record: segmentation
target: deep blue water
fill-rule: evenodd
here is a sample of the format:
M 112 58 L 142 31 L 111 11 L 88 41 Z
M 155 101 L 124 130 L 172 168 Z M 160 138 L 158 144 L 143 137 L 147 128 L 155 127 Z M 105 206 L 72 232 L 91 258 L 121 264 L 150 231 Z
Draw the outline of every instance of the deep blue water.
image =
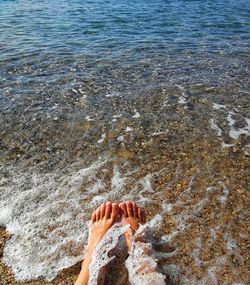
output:
M 82 52 L 93 53 L 97 56 L 106 58 L 108 53 L 109 57 L 120 56 L 124 53 L 130 51 L 134 56 L 145 49 L 154 49 L 154 52 L 164 52 L 175 56 L 179 53 L 214 53 L 222 51 L 227 52 L 244 52 L 249 34 L 249 2 L 245 0 L 185 1 L 164 1 L 160 0 L 152 1 L 95 1 L 82 1 L 78 0 L 68 1 L 6 1 L 0 0 L 0 24 L 1 59 L 6 60 L 12 56 L 16 59 L 31 55 L 53 54 L 61 57 L 72 54 L 77 55 Z

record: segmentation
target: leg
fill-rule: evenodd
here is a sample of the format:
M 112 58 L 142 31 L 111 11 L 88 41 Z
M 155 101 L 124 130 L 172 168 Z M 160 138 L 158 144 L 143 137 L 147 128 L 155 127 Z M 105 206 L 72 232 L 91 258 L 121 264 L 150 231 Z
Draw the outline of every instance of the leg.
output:
M 146 217 L 144 211 L 133 202 L 131 201 L 119 203 L 119 206 L 122 211 L 122 223 L 131 225 L 125 235 L 129 252 L 129 256 L 125 263 L 129 273 L 129 277 L 131 284 L 142 284 L 161 285 L 165 284 L 165 276 L 158 272 L 157 264 L 153 257 L 153 253 L 152 249 L 151 244 L 143 242 L 142 240 L 132 241 L 133 236 L 135 232 L 138 228 L 140 224 L 144 224 L 146 221 Z
M 109 202 L 103 204 L 96 209 L 92 215 L 89 230 L 89 236 L 86 256 L 82 264 L 82 268 L 80 273 L 74 285 L 87 285 L 89 278 L 89 266 L 91 262 L 92 255 L 97 245 L 110 227 L 118 220 L 119 216 L 119 208 L 117 204 Z

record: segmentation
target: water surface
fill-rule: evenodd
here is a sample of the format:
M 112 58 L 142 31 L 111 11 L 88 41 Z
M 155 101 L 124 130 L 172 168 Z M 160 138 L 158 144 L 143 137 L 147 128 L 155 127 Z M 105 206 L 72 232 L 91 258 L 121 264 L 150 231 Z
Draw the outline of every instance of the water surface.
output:
M 12 269 L 17 279 L 21 281 L 40 278 L 51 279 L 63 268 L 70 266 L 83 258 L 82 250 L 87 238 L 86 224 L 93 209 L 103 201 L 133 199 L 146 208 L 149 219 L 155 217 L 156 246 L 164 258 L 160 262 L 160 268 L 178 284 L 247 284 L 246 267 L 246 249 L 247 235 L 245 224 L 249 184 L 250 111 L 248 78 L 249 42 L 249 5 L 247 0 L 183 1 L 100 1 L 55 1 L 6 1 L 0 0 L 0 100 L 1 164 L 0 221 L 12 235 L 5 248 L 4 260 Z

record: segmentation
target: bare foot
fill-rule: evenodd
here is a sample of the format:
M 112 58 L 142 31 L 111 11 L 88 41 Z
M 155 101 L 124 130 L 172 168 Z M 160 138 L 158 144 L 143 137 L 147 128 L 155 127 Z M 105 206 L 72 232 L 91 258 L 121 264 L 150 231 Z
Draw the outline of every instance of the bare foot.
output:
M 87 248 L 87 252 L 84 260 L 82 264 L 82 268 L 80 273 L 74 285 L 85 285 L 88 283 L 89 275 L 89 267 L 93 253 L 96 247 L 108 230 L 113 224 L 119 220 L 119 211 L 120 213 L 119 206 L 115 203 L 108 202 L 104 203 L 95 210 L 92 215 L 90 224 L 89 229 L 89 235 Z
M 89 235 L 87 248 L 87 252 L 93 252 L 97 245 L 108 230 L 114 223 L 118 221 L 119 217 L 119 208 L 117 204 L 116 203 L 106 202 L 108 203 L 104 203 L 95 210 L 92 215 L 90 224 L 89 229 Z
M 144 224 L 146 221 L 146 216 L 144 210 L 136 205 L 133 201 L 127 201 L 119 204 L 119 206 L 122 212 L 122 218 L 121 222 L 125 225 L 128 224 L 131 226 L 125 234 L 125 236 L 129 250 L 131 249 L 132 243 L 131 239 L 134 234 L 134 232 L 138 229 L 139 225 L 140 224 Z

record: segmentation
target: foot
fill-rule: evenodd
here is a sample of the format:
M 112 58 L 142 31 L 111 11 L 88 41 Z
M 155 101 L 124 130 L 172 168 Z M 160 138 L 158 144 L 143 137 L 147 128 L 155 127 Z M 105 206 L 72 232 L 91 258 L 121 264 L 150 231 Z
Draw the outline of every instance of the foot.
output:
M 96 209 L 92 215 L 89 228 L 89 235 L 87 248 L 87 252 L 84 260 L 82 263 L 82 268 L 80 273 L 74 285 L 87 285 L 89 278 L 89 267 L 93 253 L 96 247 L 108 230 L 113 224 L 119 220 L 119 214 L 120 210 L 117 204 L 109 202 L 104 203 Z M 104 280 L 104 276 L 101 276 L 103 280 Z M 102 281 L 101 284 L 105 281 Z
M 105 203 L 104 203 L 95 210 L 92 215 L 90 224 L 89 229 L 89 235 L 87 248 L 87 252 L 92 254 L 97 245 L 101 240 L 108 230 L 114 223 L 118 221 L 119 217 L 119 208 L 117 204 L 115 203 L 107 202 Z
M 122 214 L 121 212 L 122 217 L 121 222 L 125 225 L 129 224 L 131 226 L 125 234 L 126 242 L 127 240 L 128 249 L 130 252 L 132 245 L 132 240 L 131 242 L 132 237 L 139 226 L 139 224 L 145 224 L 146 220 L 146 218 L 144 210 L 136 205 L 133 201 L 127 201 L 119 204 Z

